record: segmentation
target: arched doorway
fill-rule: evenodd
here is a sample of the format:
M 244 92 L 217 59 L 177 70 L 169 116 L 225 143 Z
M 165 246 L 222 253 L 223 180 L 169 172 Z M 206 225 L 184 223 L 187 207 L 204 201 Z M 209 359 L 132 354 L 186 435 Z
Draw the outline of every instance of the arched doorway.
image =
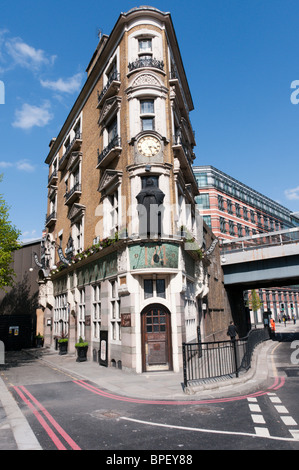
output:
M 172 356 L 171 333 L 171 329 L 170 312 L 166 307 L 160 304 L 152 304 L 143 309 L 141 314 L 142 334 L 142 365 L 143 371 L 166 370 L 172 370 Z

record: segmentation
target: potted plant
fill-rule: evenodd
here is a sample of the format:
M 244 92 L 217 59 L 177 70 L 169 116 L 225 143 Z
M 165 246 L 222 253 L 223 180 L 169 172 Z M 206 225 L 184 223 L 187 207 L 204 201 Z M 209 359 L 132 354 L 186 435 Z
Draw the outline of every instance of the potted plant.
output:
M 75 344 L 75 346 L 77 350 L 77 362 L 82 362 L 87 360 L 88 342 L 84 341 L 80 335 L 80 337 L 78 343 Z
M 36 347 L 38 348 L 43 347 L 44 341 L 44 336 L 39 333 L 37 333 L 39 334 L 35 336 L 36 343 Z
M 68 344 L 68 338 L 64 335 L 62 335 L 58 340 L 59 354 L 62 355 L 63 355 L 67 354 Z

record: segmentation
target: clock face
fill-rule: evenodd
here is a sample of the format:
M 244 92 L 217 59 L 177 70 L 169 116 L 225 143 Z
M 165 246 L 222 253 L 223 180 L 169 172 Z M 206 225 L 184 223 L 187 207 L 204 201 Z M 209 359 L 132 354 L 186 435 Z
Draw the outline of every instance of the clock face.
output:
M 154 156 L 160 152 L 161 148 L 161 144 L 157 138 L 153 136 L 143 136 L 139 141 L 137 146 L 139 153 L 143 155 L 143 156 L 150 157 Z

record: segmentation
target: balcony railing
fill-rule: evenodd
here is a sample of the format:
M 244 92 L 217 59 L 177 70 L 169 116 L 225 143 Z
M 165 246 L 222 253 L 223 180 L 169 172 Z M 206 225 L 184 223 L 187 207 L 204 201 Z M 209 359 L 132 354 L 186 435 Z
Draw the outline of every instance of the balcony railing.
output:
M 48 178 L 48 185 L 52 184 L 56 184 L 58 179 L 58 174 L 56 168 Z
M 158 69 L 164 71 L 164 62 L 160 60 L 158 60 L 154 58 L 140 58 L 128 64 L 128 67 L 130 72 L 136 69 L 147 67 L 157 68 Z
M 81 196 L 81 184 L 79 183 L 77 183 L 64 195 L 65 199 L 65 204 L 69 204 L 73 202 L 80 194 Z
M 56 222 L 57 218 L 57 216 L 56 211 L 53 211 L 50 215 L 46 217 L 46 225 L 45 223 L 46 227 L 47 227 L 51 225 Z
M 183 151 L 187 161 L 188 161 L 189 165 L 192 165 L 194 157 L 194 156 L 193 152 L 191 152 L 187 145 L 182 140 L 180 135 L 174 135 L 173 138 L 173 146 L 176 146 L 181 147 L 181 148 Z
M 117 154 L 121 152 L 122 148 L 121 147 L 121 138 L 117 136 L 110 141 L 110 142 L 103 150 L 100 154 L 98 149 L 98 159 L 97 168 L 101 166 L 105 159 L 105 163 L 109 163 Z
M 114 72 L 109 78 L 107 83 L 100 94 L 98 91 L 98 106 L 102 106 L 101 105 L 103 102 L 103 98 L 106 97 L 110 96 L 110 90 L 114 90 L 114 89 L 119 87 L 120 83 L 120 73 Z
M 59 161 L 59 168 L 60 170 L 64 168 L 66 163 L 67 158 L 72 150 L 73 151 L 74 151 L 79 149 L 82 143 L 82 134 L 79 132 L 78 131 L 75 135 L 75 136 L 71 142 L 67 146 L 63 155 Z

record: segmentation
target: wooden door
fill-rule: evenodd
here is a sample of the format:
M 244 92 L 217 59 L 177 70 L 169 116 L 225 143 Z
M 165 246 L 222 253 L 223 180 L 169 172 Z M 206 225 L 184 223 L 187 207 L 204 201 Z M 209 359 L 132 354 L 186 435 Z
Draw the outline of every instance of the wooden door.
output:
M 170 313 L 166 308 L 160 305 L 151 305 L 146 308 L 142 314 L 142 335 L 143 357 L 143 371 L 160 370 L 171 370 L 172 366 L 171 330 L 170 325 Z

